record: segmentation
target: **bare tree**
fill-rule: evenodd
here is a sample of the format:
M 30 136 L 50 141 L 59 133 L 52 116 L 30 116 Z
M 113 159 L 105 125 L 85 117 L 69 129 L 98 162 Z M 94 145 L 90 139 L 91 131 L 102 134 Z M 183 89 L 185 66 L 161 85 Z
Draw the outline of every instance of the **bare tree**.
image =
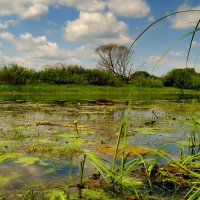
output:
M 132 52 L 125 46 L 121 46 L 114 44 L 106 44 L 108 45 L 103 45 L 97 48 L 96 49 L 95 51 L 99 57 L 98 64 L 101 69 L 109 71 L 114 74 L 121 77 L 124 80 L 128 80 L 130 76 L 131 72 L 131 62 L 130 57 L 132 54 Z

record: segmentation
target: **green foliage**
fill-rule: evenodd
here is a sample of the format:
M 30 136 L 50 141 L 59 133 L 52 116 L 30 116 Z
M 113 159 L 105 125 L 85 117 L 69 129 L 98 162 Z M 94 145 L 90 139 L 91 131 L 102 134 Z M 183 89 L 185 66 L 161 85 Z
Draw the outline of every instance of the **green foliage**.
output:
M 32 83 L 35 78 L 35 74 L 34 70 L 30 70 L 23 67 L 19 66 L 15 64 L 10 65 L 12 66 L 5 66 L 0 69 L 0 82 L 3 83 L 18 84 L 22 85 L 23 84 Z
M 67 67 L 50 67 L 43 70 L 38 73 L 39 77 L 39 78 L 41 81 L 41 82 L 53 84 L 75 84 L 80 85 L 84 84 L 85 79 L 84 75 L 85 71 L 86 70 L 81 67 L 77 66 L 71 66 Z
M 144 71 L 138 71 L 134 73 L 133 73 L 130 78 L 130 83 L 135 86 L 138 87 L 163 87 L 163 83 L 161 79 L 154 76 L 151 76 L 148 72 Z
M 131 80 L 143 78 L 147 78 L 151 76 L 150 75 L 148 72 L 144 71 L 137 71 L 133 73 L 130 77 Z
M 87 70 L 87 80 L 90 85 L 99 85 L 104 86 L 108 85 L 113 86 L 117 86 L 122 85 L 122 80 L 118 77 L 109 72 L 97 69 L 92 69 L 94 70 Z
M 106 86 L 108 85 L 113 86 L 117 86 L 122 85 L 122 79 L 106 71 L 95 69 L 84 69 L 83 67 L 77 66 L 51 66 L 42 70 L 38 72 L 14 64 L 10 66 L 3 66 L 0 70 L 0 81 L 1 83 L 5 83 L 17 85 L 21 85 L 31 83 L 38 83 L 59 84 L 63 84 L 86 85 L 97 85 Z
M 195 75 L 197 76 L 192 76 L 192 89 L 199 90 L 200 88 L 200 75 Z
M 134 86 L 141 87 L 159 87 L 157 88 L 163 87 L 163 81 L 162 83 L 161 79 L 152 77 L 148 78 L 142 78 L 134 82 L 133 81 Z
M 192 74 L 194 74 L 194 71 L 186 68 L 187 69 L 174 69 L 169 72 L 165 75 L 163 79 L 164 83 L 164 86 L 169 87 L 183 88 L 186 89 L 192 88 Z
M 124 86 L 124 81 L 121 77 L 110 72 L 98 69 L 85 69 L 80 66 L 52 66 L 40 71 L 36 71 L 16 65 L 17 64 L 13 64 L 9 66 L 2 66 L 0 69 L 0 83 L 5 84 L 10 84 L 10 87 L 17 85 L 19 91 L 23 90 L 22 89 L 22 85 L 35 84 L 41 83 L 65 85 L 88 85 L 111 86 Z M 184 89 L 200 89 L 200 75 L 192 68 L 186 68 L 182 69 L 174 69 L 169 72 L 163 77 L 161 78 L 150 75 L 147 71 L 138 71 L 132 74 L 130 77 L 129 83 L 137 87 L 164 87 L 162 86 L 170 87 L 174 87 Z

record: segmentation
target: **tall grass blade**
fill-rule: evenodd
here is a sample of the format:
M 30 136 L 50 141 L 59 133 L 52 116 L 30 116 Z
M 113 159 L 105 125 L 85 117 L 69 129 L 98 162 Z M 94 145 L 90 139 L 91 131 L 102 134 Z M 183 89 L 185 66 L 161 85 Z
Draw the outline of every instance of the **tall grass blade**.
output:
M 184 35 L 177 40 L 171 45 L 167 48 L 157 61 L 153 67 L 152 72 L 151 70 L 151 75 L 155 69 L 156 69 L 158 65 L 166 54 L 174 47 L 182 40 L 186 38 L 188 36 L 194 33 L 195 32 L 196 32 L 200 31 L 200 28 L 197 28 L 197 29 L 190 32 Z
M 195 200 L 199 199 L 200 195 L 200 187 L 195 193 L 188 198 L 188 200 Z
M 119 147 L 121 139 L 121 136 L 123 132 L 124 126 L 124 114 L 125 108 L 123 108 L 121 115 L 120 121 L 120 125 L 118 135 L 116 146 L 115 152 L 113 160 L 112 168 L 110 169 L 114 170 L 115 165 L 117 158 L 118 153 L 119 151 Z
M 136 38 L 133 42 L 130 47 L 130 51 L 134 45 L 141 37 L 145 32 L 153 26 L 155 25 L 166 18 L 167 18 L 174 15 L 183 13 L 192 12 L 200 12 L 200 10 L 198 9 L 187 9 L 189 10 L 184 10 L 170 13 L 158 19 L 152 23 L 141 32 Z
M 199 25 L 200 21 L 200 18 L 196 25 L 193 33 L 192 36 L 189 47 L 187 55 L 186 64 L 186 68 L 188 63 L 190 53 L 192 46 L 192 45 L 196 31 Z
M 83 185 L 83 178 L 84 168 L 86 157 L 86 153 L 80 163 L 80 187 L 84 186 Z
M 194 185 L 185 196 L 185 199 L 192 193 L 195 188 L 196 188 L 197 184 L 199 184 L 199 180 L 198 182 L 194 184 Z M 191 198 L 194 194 L 189 197 Z

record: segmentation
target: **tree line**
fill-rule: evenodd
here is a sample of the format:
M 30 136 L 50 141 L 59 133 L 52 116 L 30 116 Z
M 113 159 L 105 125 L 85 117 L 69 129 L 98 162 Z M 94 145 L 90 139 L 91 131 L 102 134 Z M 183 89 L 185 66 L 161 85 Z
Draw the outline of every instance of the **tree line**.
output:
M 120 86 L 130 84 L 139 87 L 173 87 L 185 89 L 200 89 L 200 74 L 196 72 L 194 68 L 173 69 L 167 73 L 163 76 L 159 77 L 152 75 L 145 71 L 137 71 L 133 73 L 128 77 L 127 76 L 125 81 L 120 75 L 112 73 L 111 71 L 100 69 L 86 69 L 80 66 L 75 65 L 73 66 L 57 65 L 59 66 L 51 66 L 39 71 L 34 70 L 23 67 L 16 64 L 14 64 L 7 66 L 0 66 L 0 84 L 13 84 L 17 85 L 32 84 L 46 83 L 51 84 L 63 84 L 86 85 L 113 86 Z

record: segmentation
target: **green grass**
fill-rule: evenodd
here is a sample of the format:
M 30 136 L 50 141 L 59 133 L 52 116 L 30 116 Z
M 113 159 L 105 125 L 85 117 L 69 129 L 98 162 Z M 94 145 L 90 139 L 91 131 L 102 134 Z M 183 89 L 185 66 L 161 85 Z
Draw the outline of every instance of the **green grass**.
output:
M 139 87 L 135 87 L 130 85 L 118 87 L 106 86 L 94 86 L 90 85 L 85 86 L 73 85 L 61 85 L 41 84 L 37 84 L 17 85 L 1 84 L 0 87 L 0 92 L 2 93 L 11 94 L 15 93 L 16 94 L 20 94 L 24 93 L 28 94 L 43 93 L 53 93 L 57 94 L 62 93 L 70 93 L 74 92 L 83 93 L 116 93 L 129 94 L 130 90 L 133 89 L 133 94 L 147 94 L 145 93 L 154 94 L 158 94 L 156 93 L 163 94 L 178 94 L 182 91 L 181 90 L 176 88 L 168 88 L 170 87 L 164 88 L 157 88 Z M 183 91 L 187 94 L 191 94 L 196 93 L 200 94 L 200 91 L 190 90 L 185 90 Z
M 90 86 L 68 85 L 64 85 L 42 84 L 16 85 L 0 84 L 0 101 L 13 101 L 17 100 L 36 101 L 53 101 L 58 100 L 69 101 L 92 100 L 125 100 L 127 97 L 131 100 L 138 100 L 161 99 L 180 99 L 183 95 L 188 95 L 187 98 L 192 98 L 196 96 L 200 95 L 200 91 L 194 90 L 186 90 L 182 91 L 181 89 L 167 87 L 163 88 L 154 88 L 140 87 L 136 87 L 129 85 L 119 87 L 103 86 L 96 86 L 88 85 Z

